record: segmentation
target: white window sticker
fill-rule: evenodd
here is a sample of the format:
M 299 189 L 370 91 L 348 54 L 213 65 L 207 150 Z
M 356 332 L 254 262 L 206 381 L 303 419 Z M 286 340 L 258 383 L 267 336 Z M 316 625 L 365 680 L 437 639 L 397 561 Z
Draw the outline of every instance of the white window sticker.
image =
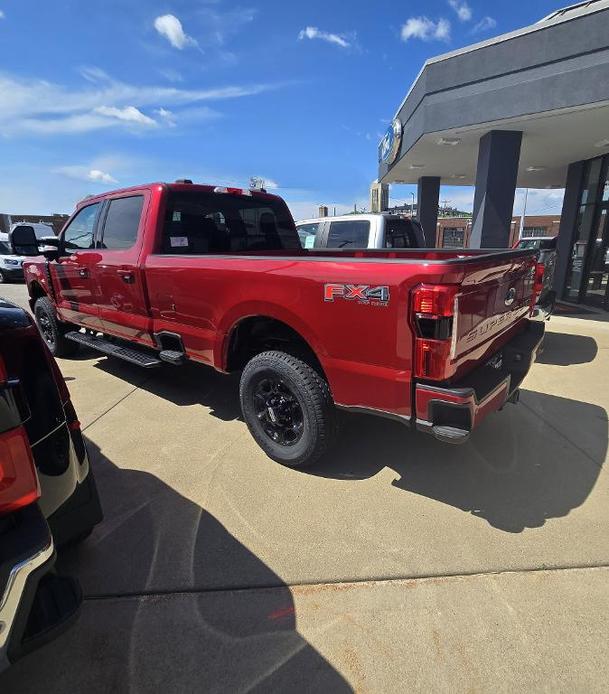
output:
M 188 238 L 186 237 L 172 237 L 174 236 L 170 237 L 170 244 L 172 248 L 181 247 L 188 247 Z
M 305 238 L 305 249 L 310 249 L 314 247 L 315 239 L 315 235 L 310 235 L 306 237 Z

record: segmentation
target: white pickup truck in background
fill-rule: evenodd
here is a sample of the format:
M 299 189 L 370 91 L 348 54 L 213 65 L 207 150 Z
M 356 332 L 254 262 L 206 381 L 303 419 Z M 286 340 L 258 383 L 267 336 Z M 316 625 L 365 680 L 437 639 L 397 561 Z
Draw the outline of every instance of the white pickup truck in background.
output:
M 357 214 L 301 220 L 295 223 L 303 248 L 346 248 L 350 249 L 359 248 L 379 249 L 396 248 L 421 248 L 426 246 L 423 230 L 418 221 L 396 215 L 381 213 L 372 213 L 368 214 Z

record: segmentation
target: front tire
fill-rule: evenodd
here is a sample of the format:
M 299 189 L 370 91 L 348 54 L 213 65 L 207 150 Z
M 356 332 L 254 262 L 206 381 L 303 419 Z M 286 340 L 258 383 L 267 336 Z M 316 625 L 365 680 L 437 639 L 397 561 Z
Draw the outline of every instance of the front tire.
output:
M 69 357 L 76 353 L 78 348 L 78 344 L 65 338 L 65 333 L 69 331 L 73 327 L 66 324 L 59 323 L 54 306 L 48 297 L 41 297 L 35 302 L 34 309 L 35 320 L 39 330 L 43 338 L 54 357 Z
M 296 357 L 280 351 L 266 351 L 252 358 L 247 364 L 242 374 L 240 384 L 240 398 L 243 417 L 254 439 L 270 458 L 284 465 L 294 468 L 302 468 L 314 464 L 328 449 L 336 435 L 336 419 L 333 401 L 326 381 L 310 366 Z

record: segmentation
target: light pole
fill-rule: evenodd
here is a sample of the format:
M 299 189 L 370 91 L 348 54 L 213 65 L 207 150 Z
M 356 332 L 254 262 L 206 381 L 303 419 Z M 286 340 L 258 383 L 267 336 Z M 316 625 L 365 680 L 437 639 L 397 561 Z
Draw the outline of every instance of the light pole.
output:
M 414 217 L 415 202 L 415 195 L 414 191 L 411 191 L 412 200 L 411 215 L 412 216 Z

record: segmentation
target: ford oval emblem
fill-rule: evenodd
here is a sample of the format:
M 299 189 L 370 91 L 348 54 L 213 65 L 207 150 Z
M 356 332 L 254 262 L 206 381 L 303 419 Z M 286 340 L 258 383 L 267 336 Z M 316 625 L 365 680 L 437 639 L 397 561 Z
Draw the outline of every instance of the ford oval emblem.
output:
M 401 121 L 395 117 L 387 130 L 379 145 L 379 162 L 389 165 L 393 163 L 396 158 L 400 148 L 403 130 Z
M 516 289 L 513 287 L 511 287 L 506 294 L 504 301 L 505 306 L 510 306 L 514 303 L 516 296 Z

